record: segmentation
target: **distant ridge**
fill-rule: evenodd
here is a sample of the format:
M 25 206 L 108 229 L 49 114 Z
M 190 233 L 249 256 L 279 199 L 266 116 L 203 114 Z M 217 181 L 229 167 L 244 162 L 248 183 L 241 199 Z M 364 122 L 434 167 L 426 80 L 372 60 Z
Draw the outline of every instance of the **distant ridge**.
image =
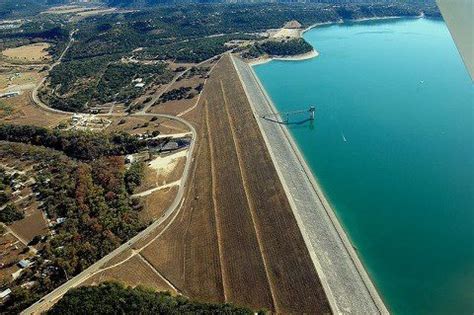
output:
M 410 0 L 409 2 L 400 0 L 103 0 L 110 6 L 133 7 L 144 7 L 162 5 L 164 5 L 194 3 L 200 3 L 204 4 L 208 3 L 223 4 L 227 3 L 230 4 L 244 4 L 267 3 L 276 3 L 299 4 L 358 4 L 385 4 L 389 3 L 398 4 L 415 4 L 436 5 L 435 0 Z M 66 0 L 54 0 L 57 1 L 68 1 Z

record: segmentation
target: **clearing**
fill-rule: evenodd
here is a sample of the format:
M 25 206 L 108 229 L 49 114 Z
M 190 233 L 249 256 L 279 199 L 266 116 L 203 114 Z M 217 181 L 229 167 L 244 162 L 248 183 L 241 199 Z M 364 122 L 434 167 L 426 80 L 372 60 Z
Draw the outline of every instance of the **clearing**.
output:
M 33 103 L 29 92 L 16 97 L 5 99 L 0 99 L 0 123 L 2 122 L 14 124 L 33 125 L 43 127 L 54 127 L 62 122 L 66 122 L 70 116 L 53 113 L 40 108 Z
M 47 43 L 36 43 L 13 48 L 9 48 L 2 51 L 2 55 L 8 59 L 13 61 L 32 62 L 48 62 L 51 58 L 51 57 L 47 50 L 51 45 Z

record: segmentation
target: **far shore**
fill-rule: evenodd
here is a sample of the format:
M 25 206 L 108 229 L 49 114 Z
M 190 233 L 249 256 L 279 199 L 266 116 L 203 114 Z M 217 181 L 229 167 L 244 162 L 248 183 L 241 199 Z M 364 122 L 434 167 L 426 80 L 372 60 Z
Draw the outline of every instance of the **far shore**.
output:
M 269 62 L 273 60 L 286 61 L 301 61 L 311 59 L 319 56 L 319 52 L 313 47 L 312 51 L 302 54 L 291 56 L 265 56 L 257 58 L 253 60 L 246 61 L 247 64 L 253 67 L 254 66 L 264 64 Z M 376 20 L 398 19 L 405 18 L 423 18 L 425 15 L 421 15 L 417 16 L 411 17 L 396 16 L 392 16 L 372 17 L 356 19 L 346 20 L 342 20 L 327 22 L 322 22 L 313 24 L 304 29 L 300 29 L 297 36 L 294 36 L 294 38 L 302 38 L 304 33 L 316 27 L 335 24 L 353 23 Z

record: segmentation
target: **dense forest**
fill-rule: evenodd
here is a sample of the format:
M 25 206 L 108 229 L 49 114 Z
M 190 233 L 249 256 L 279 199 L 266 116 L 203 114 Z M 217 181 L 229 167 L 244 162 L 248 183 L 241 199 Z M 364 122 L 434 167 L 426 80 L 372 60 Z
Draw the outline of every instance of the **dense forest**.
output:
M 303 39 L 299 38 L 300 39 L 294 39 L 278 41 L 265 41 L 261 43 L 258 43 L 251 47 L 249 51 L 242 56 L 249 57 L 254 58 L 266 54 L 272 56 L 292 56 L 304 54 L 312 51 L 313 50 L 312 46 Z
M 101 157 L 108 156 L 123 155 L 137 152 L 141 149 L 147 148 L 147 140 L 140 140 L 135 136 L 125 133 L 114 133 L 106 134 L 97 132 L 72 130 L 67 131 L 61 130 L 53 130 L 41 127 L 24 125 L 4 124 L 0 124 L 0 140 L 43 146 L 61 151 L 70 157 L 83 160 L 93 160 Z
M 83 111 L 87 109 L 87 104 L 103 104 L 109 102 L 129 102 L 143 93 L 142 89 L 136 87 L 134 80 L 137 79 L 147 87 L 151 84 L 163 84 L 168 82 L 172 79 L 172 74 L 167 67 L 165 63 L 160 62 L 150 65 L 144 64 L 128 63 L 120 61 L 116 61 L 113 56 L 104 56 L 102 57 L 96 57 L 76 59 L 70 61 L 66 61 L 57 66 L 50 74 L 49 81 L 50 86 L 55 90 L 54 93 L 41 93 L 42 99 L 52 107 L 68 111 Z M 87 85 L 82 83 L 87 81 Z
M 148 289 L 140 287 L 134 288 L 124 286 L 118 283 L 109 282 L 96 286 L 82 287 L 70 290 L 54 307 L 47 312 L 48 315 L 65 314 L 175 314 L 256 314 L 249 309 L 235 306 L 229 304 L 218 304 L 204 303 L 193 301 L 181 296 L 173 296 L 168 293 L 158 292 Z

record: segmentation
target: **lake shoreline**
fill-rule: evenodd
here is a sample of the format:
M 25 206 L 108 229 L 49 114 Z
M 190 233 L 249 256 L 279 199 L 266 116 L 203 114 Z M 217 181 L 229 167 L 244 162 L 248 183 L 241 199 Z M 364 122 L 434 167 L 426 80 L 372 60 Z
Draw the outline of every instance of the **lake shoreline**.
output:
M 279 61 L 302 61 L 318 57 L 320 53 L 319 53 L 317 49 L 313 46 L 311 51 L 306 53 L 292 56 L 269 56 L 259 57 L 255 59 L 246 61 L 250 66 L 254 66 L 264 64 L 270 62 L 274 60 Z M 317 27 L 323 26 L 327 26 L 336 24 L 353 23 L 363 22 L 367 21 L 386 20 L 398 19 L 409 18 L 425 18 L 421 15 L 419 16 L 408 17 L 398 16 L 392 16 L 374 17 L 364 18 L 349 20 L 342 20 L 327 22 L 321 22 L 313 24 L 304 29 L 300 29 L 297 36 L 294 38 L 303 38 L 303 34 Z
M 254 60 L 249 61 L 248 64 L 252 66 L 263 64 L 267 63 L 273 60 L 286 61 L 301 61 L 311 59 L 316 57 L 319 56 L 319 52 L 315 49 L 313 48 L 310 52 L 303 54 L 296 55 L 292 56 L 271 56 L 273 57 L 267 56 L 262 58 L 258 58 Z

